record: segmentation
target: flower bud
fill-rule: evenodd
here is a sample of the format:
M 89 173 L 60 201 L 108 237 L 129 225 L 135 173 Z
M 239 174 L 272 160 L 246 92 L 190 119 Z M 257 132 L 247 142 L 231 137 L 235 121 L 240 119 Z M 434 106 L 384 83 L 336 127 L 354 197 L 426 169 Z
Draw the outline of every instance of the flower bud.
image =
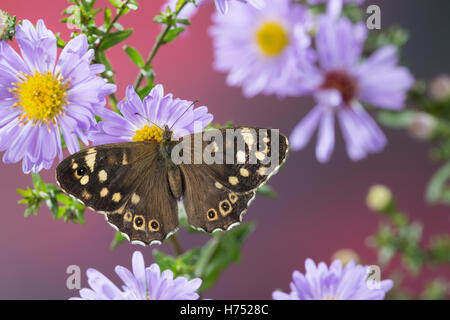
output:
M 417 112 L 413 117 L 407 128 L 411 136 L 419 140 L 424 141 L 429 140 L 432 136 L 437 125 L 436 119 L 432 116 L 426 113 L 422 112 Z
M 350 249 L 340 249 L 334 253 L 332 257 L 332 261 L 339 259 L 341 260 L 344 266 L 349 262 L 352 260 L 353 260 L 358 263 L 360 259 L 356 252 Z
M 372 210 L 378 212 L 384 211 L 392 204 L 393 198 L 391 190 L 385 186 L 381 185 L 375 185 L 370 188 L 367 196 L 366 201 L 367 206 Z
M 446 75 L 441 75 L 433 79 L 429 85 L 429 94 L 431 98 L 438 100 L 444 100 L 450 98 L 450 76 Z
M 16 17 L 11 18 L 9 14 L 1 10 L 0 11 L 0 41 L 5 40 L 5 41 L 10 40 L 12 40 L 13 36 L 14 36 L 15 32 Z

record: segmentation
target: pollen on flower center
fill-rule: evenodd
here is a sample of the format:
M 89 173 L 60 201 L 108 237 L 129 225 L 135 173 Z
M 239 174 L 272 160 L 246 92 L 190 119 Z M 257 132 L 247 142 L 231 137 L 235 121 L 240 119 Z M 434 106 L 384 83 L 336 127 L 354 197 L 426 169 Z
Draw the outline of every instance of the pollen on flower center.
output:
M 288 34 L 284 27 L 278 22 L 264 22 L 261 26 L 256 33 L 256 40 L 259 47 L 262 53 L 267 56 L 272 57 L 279 55 L 285 49 L 289 42 Z
M 326 74 L 325 79 L 320 88 L 323 89 L 336 89 L 341 93 L 342 99 L 346 104 L 350 104 L 351 100 L 355 98 L 358 90 L 357 85 L 356 79 L 350 75 L 346 72 L 341 70 L 333 70 L 335 71 L 330 71 Z
M 64 106 L 67 102 L 66 100 L 69 83 L 68 81 L 64 83 L 62 77 L 58 75 L 54 76 L 51 72 L 43 73 L 35 72 L 35 75 L 30 75 L 22 74 L 23 81 L 18 83 L 12 83 L 16 87 L 10 90 L 15 94 L 18 101 L 14 105 L 14 107 L 21 107 L 23 111 L 18 119 L 27 122 L 30 120 L 34 122 L 45 122 L 54 121 L 55 117 L 64 111 Z
M 135 131 L 135 134 L 132 139 L 134 141 L 149 141 L 154 140 L 158 142 L 162 141 L 162 136 L 163 130 L 160 128 L 156 126 L 150 126 L 146 125 L 140 129 Z

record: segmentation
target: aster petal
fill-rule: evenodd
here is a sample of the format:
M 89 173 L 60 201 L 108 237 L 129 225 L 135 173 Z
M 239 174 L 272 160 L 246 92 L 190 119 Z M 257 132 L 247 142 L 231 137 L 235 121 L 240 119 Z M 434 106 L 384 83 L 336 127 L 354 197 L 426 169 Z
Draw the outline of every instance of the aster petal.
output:
M 396 66 L 397 62 L 396 49 L 391 46 L 387 46 L 378 50 L 374 53 L 365 61 L 360 64 L 357 70 L 358 81 L 360 89 L 360 99 L 375 106 L 390 109 L 399 109 L 403 108 L 407 96 L 407 92 L 412 86 L 414 82 L 414 78 L 406 68 Z
M 305 147 L 311 138 L 312 135 L 317 127 L 320 120 L 324 112 L 323 108 L 321 106 L 317 106 L 312 109 L 300 123 L 295 127 L 290 136 L 290 143 L 293 150 L 299 150 Z
M 326 110 L 323 114 L 320 124 L 318 135 L 318 142 L 316 148 L 316 156 L 318 161 L 322 163 L 327 162 L 329 159 L 333 150 L 335 137 L 334 134 L 334 113 L 332 109 Z

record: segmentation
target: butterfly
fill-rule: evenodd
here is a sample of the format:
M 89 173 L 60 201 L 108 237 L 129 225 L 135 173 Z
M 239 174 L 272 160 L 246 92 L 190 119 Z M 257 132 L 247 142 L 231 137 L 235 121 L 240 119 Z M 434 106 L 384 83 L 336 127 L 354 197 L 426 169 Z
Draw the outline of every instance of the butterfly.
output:
M 243 215 L 254 198 L 256 190 L 264 184 L 279 168 L 285 162 L 288 150 L 288 139 L 277 130 L 260 128 L 240 127 L 207 130 L 199 133 L 187 135 L 179 140 L 174 140 L 172 131 L 166 126 L 163 131 L 161 140 L 118 143 L 89 147 L 66 158 L 59 164 L 56 170 L 58 183 L 61 189 L 93 210 L 104 214 L 108 223 L 123 234 L 130 242 L 145 245 L 160 244 L 171 235 L 178 230 L 178 205 L 184 205 L 188 223 L 195 228 L 208 232 L 219 230 L 227 230 L 240 223 Z

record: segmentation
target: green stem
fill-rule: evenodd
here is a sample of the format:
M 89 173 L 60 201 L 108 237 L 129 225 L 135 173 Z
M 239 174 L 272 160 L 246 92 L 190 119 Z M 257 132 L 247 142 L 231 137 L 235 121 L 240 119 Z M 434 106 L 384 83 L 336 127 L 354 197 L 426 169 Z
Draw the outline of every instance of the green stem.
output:
M 163 40 L 172 27 L 173 26 L 168 24 L 165 27 L 158 36 L 157 35 L 156 41 L 147 59 L 143 68 L 143 69 L 147 69 L 151 64 L 159 49 L 163 43 Z M 140 72 L 138 76 L 134 86 L 136 91 L 139 88 L 144 78 L 144 75 Z M 175 13 L 175 17 L 179 16 L 178 15 L 184 7 L 188 2 L 185 2 Z
M 174 248 L 174 250 L 177 256 L 183 255 L 184 251 L 181 246 L 176 235 L 175 234 L 170 237 L 170 239 L 172 244 Z
M 203 277 L 204 272 L 212 257 L 216 251 L 225 233 L 221 232 L 223 233 L 218 233 L 212 240 L 207 247 L 202 250 L 206 250 L 206 254 L 202 256 L 202 259 L 198 261 L 195 270 L 196 276 L 200 278 L 204 278 Z
M 122 15 L 126 7 L 130 0 L 126 0 L 120 8 L 120 9 L 110 24 L 107 28 L 104 35 L 100 40 L 95 47 L 95 51 L 98 50 L 104 39 L 108 36 L 112 29 L 114 25 Z

